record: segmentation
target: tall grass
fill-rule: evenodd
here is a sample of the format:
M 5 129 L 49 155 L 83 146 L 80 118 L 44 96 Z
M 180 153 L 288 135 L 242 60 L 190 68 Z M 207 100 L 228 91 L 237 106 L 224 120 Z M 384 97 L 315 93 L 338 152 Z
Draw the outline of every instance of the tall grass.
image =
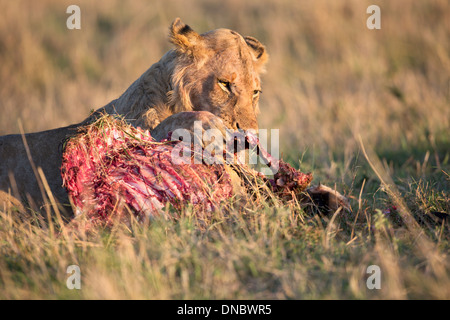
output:
M 268 200 L 249 201 L 245 207 L 237 207 L 233 210 L 217 210 L 210 218 L 199 220 L 189 207 L 178 220 L 156 218 L 148 226 L 133 222 L 129 227 L 119 222 L 106 229 L 98 227 L 85 231 L 83 218 L 67 224 L 53 221 L 49 224 L 32 217 L 20 221 L 11 209 L 0 215 L 1 258 L 0 263 L 0 299 L 26 298 L 64 299 L 68 298 L 97 299 L 301 299 L 362 299 L 371 298 L 384 299 L 423 298 L 446 299 L 450 297 L 450 280 L 447 261 L 448 235 L 444 225 L 436 224 L 434 228 L 420 227 L 424 233 L 417 233 L 403 225 L 397 225 L 378 209 L 375 213 L 372 207 L 363 205 L 354 213 L 325 218 L 306 213 L 296 204 L 274 205 Z M 382 271 L 382 286 L 380 290 L 370 290 L 366 288 L 367 266 L 379 265 Z M 74 264 L 81 267 L 81 290 L 70 290 L 66 287 L 67 267 Z
M 35 211 L 23 216 L 20 209 L 0 202 L 0 298 L 155 298 L 295 298 L 421 298 L 450 299 L 449 236 L 449 209 L 450 152 L 450 4 L 446 0 L 381 2 L 381 30 L 366 29 L 366 9 L 374 1 L 228 1 L 217 4 L 201 0 L 188 3 L 177 0 L 152 2 L 78 1 L 82 17 L 82 30 L 67 30 L 65 11 L 72 1 L 45 0 L 37 2 L 0 0 L 0 112 L 0 134 L 18 133 L 17 119 L 21 119 L 27 132 L 54 128 L 83 120 L 91 109 L 99 108 L 118 96 L 170 47 L 166 39 L 167 28 L 177 15 L 199 32 L 224 26 L 255 37 L 266 45 L 271 57 L 262 85 L 260 128 L 280 128 L 281 156 L 305 171 L 313 170 L 315 181 L 335 186 L 350 198 L 354 212 L 323 217 L 306 212 L 296 203 L 282 204 L 260 197 L 232 210 L 216 212 L 209 221 L 199 221 L 190 209 L 177 221 L 158 219 L 148 226 L 116 224 L 112 229 L 95 229 L 87 233 L 73 224 L 56 218 L 48 222 Z M 82 276 L 82 290 L 68 290 L 65 284 L 67 265 L 80 265 Z M 379 264 L 382 272 L 382 290 L 369 290 L 366 286 L 366 267 Z

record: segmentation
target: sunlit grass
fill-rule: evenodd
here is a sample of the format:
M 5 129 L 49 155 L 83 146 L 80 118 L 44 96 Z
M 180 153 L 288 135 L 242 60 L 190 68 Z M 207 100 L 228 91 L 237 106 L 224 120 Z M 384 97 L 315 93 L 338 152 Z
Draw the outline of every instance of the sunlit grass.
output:
M 449 298 L 450 277 L 447 254 L 450 246 L 447 221 L 437 220 L 426 211 L 419 209 L 424 203 L 434 210 L 446 205 L 445 196 L 420 184 L 400 197 L 379 189 L 373 200 L 363 192 L 363 198 L 352 200 L 353 213 L 340 211 L 333 216 L 319 216 L 303 209 L 295 202 L 274 205 L 270 197 L 254 197 L 245 201 L 245 207 L 233 201 L 206 218 L 198 218 L 193 209 L 188 207 L 178 219 L 156 218 L 144 226 L 132 219 L 129 225 L 119 222 L 107 227 L 83 228 L 84 218 L 80 217 L 73 222 L 63 222 L 55 218 L 50 224 L 33 215 L 18 219 L 17 213 L 5 207 L 0 216 L 0 285 L 4 288 L 0 294 L 3 299 L 27 298 L 138 299 L 296 299 L 325 298 L 340 299 Z M 373 264 L 380 265 L 382 272 L 382 290 L 370 290 L 366 288 L 367 267 Z M 66 287 L 67 267 L 74 264 L 81 267 L 82 290 L 70 290 Z M 413 220 L 402 220 L 399 213 L 386 212 L 394 204 L 399 208 L 398 201 L 410 204 L 404 208 Z
M 67 1 L 46 0 L 37 2 L 0 0 L 3 17 L 0 22 L 0 134 L 18 133 L 17 119 L 21 119 L 27 132 L 48 129 L 78 122 L 119 95 L 170 47 L 166 37 L 171 22 L 177 15 L 199 32 L 224 26 L 255 37 L 266 45 L 271 58 L 262 84 L 260 128 L 280 128 L 280 153 L 293 165 L 314 174 L 314 181 L 333 186 L 350 198 L 353 212 L 322 217 L 306 212 L 295 203 L 283 204 L 262 196 L 235 205 L 233 210 L 219 210 L 207 221 L 199 220 L 189 207 L 179 220 L 157 219 L 147 226 L 117 224 L 108 229 L 94 228 L 88 232 L 56 217 L 48 224 L 46 211 L 21 214 L 21 209 L 0 204 L 0 299 L 137 298 L 165 299 L 178 298 L 252 298 L 297 299 L 320 298 L 346 299 L 421 298 L 450 299 L 449 235 L 450 145 L 450 4 L 447 0 L 382 2 L 382 30 L 368 30 L 365 25 L 370 1 L 226 1 L 219 5 L 201 0 L 189 3 L 173 0 L 149 4 L 145 1 L 77 2 L 82 12 L 82 30 L 72 31 L 65 29 Z M 69 290 L 66 286 L 66 267 L 73 264 L 81 266 L 82 290 Z M 368 290 L 366 268 L 374 263 L 382 269 L 382 290 Z M 47 208 L 54 215 L 56 206 L 50 203 Z M 367 149 L 368 159 L 363 155 L 362 144 Z

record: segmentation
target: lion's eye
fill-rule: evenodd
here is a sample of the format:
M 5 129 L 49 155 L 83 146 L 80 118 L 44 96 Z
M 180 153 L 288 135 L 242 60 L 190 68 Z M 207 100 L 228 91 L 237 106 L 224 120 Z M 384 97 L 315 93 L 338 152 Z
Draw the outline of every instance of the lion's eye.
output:
M 221 89 L 229 93 L 231 92 L 231 83 L 229 81 L 218 79 L 218 84 Z
M 253 98 L 255 98 L 263 91 L 259 90 L 254 90 L 253 93 Z

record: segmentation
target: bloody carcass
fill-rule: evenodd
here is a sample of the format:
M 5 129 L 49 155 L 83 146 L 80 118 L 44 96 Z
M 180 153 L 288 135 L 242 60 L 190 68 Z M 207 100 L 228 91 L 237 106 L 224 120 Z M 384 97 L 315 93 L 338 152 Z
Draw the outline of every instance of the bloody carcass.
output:
M 212 164 L 189 162 L 191 163 L 174 163 L 173 158 L 173 150 L 181 141 L 154 141 L 149 131 L 130 126 L 123 120 L 109 116 L 103 116 L 95 122 L 79 129 L 79 133 L 65 142 L 61 172 L 64 186 L 67 190 L 76 214 L 86 213 L 90 219 L 97 221 L 107 221 L 113 212 L 118 212 L 127 208 L 140 220 L 164 214 L 166 206 L 172 206 L 175 212 L 179 211 L 188 204 L 192 205 L 196 212 L 202 213 L 211 211 L 222 202 L 233 197 L 233 186 L 228 165 L 217 163 Z M 271 180 L 258 173 L 258 176 L 267 183 L 274 193 L 282 197 L 305 190 L 312 180 L 312 174 L 303 174 L 281 160 L 275 159 L 259 146 L 259 142 L 255 135 L 249 134 L 244 138 L 249 147 L 257 148 L 260 155 L 268 165 L 278 169 Z M 252 169 L 247 168 L 241 172 L 248 172 Z

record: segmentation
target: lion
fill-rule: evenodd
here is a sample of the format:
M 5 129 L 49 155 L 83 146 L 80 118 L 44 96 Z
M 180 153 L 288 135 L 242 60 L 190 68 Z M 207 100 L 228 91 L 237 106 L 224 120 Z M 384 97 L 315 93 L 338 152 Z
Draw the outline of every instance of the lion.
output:
M 66 191 L 62 186 L 60 170 L 64 140 L 77 132 L 77 128 L 94 120 L 102 113 L 122 115 L 130 124 L 149 130 L 157 140 L 166 137 L 168 132 L 180 127 L 190 129 L 195 121 L 202 121 L 204 129 L 213 128 L 226 129 L 258 130 L 258 102 L 261 91 L 260 75 L 264 72 L 268 57 L 266 48 L 255 38 L 241 35 L 235 31 L 222 28 L 199 34 L 177 17 L 169 29 L 169 40 L 175 46 L 146 71 L 117 99 L 112 101 L 92 114 L 80 123 L 56 129 L 22 135 L 9 135 L 0 137 L 0 190 L 8 194 L 13 192 L 15 196 L 24 200 L 33 208 L 38 208 L 44 204 L 47 196 L 54 196 L 59 203 L 66 204 L 68 200 Z

